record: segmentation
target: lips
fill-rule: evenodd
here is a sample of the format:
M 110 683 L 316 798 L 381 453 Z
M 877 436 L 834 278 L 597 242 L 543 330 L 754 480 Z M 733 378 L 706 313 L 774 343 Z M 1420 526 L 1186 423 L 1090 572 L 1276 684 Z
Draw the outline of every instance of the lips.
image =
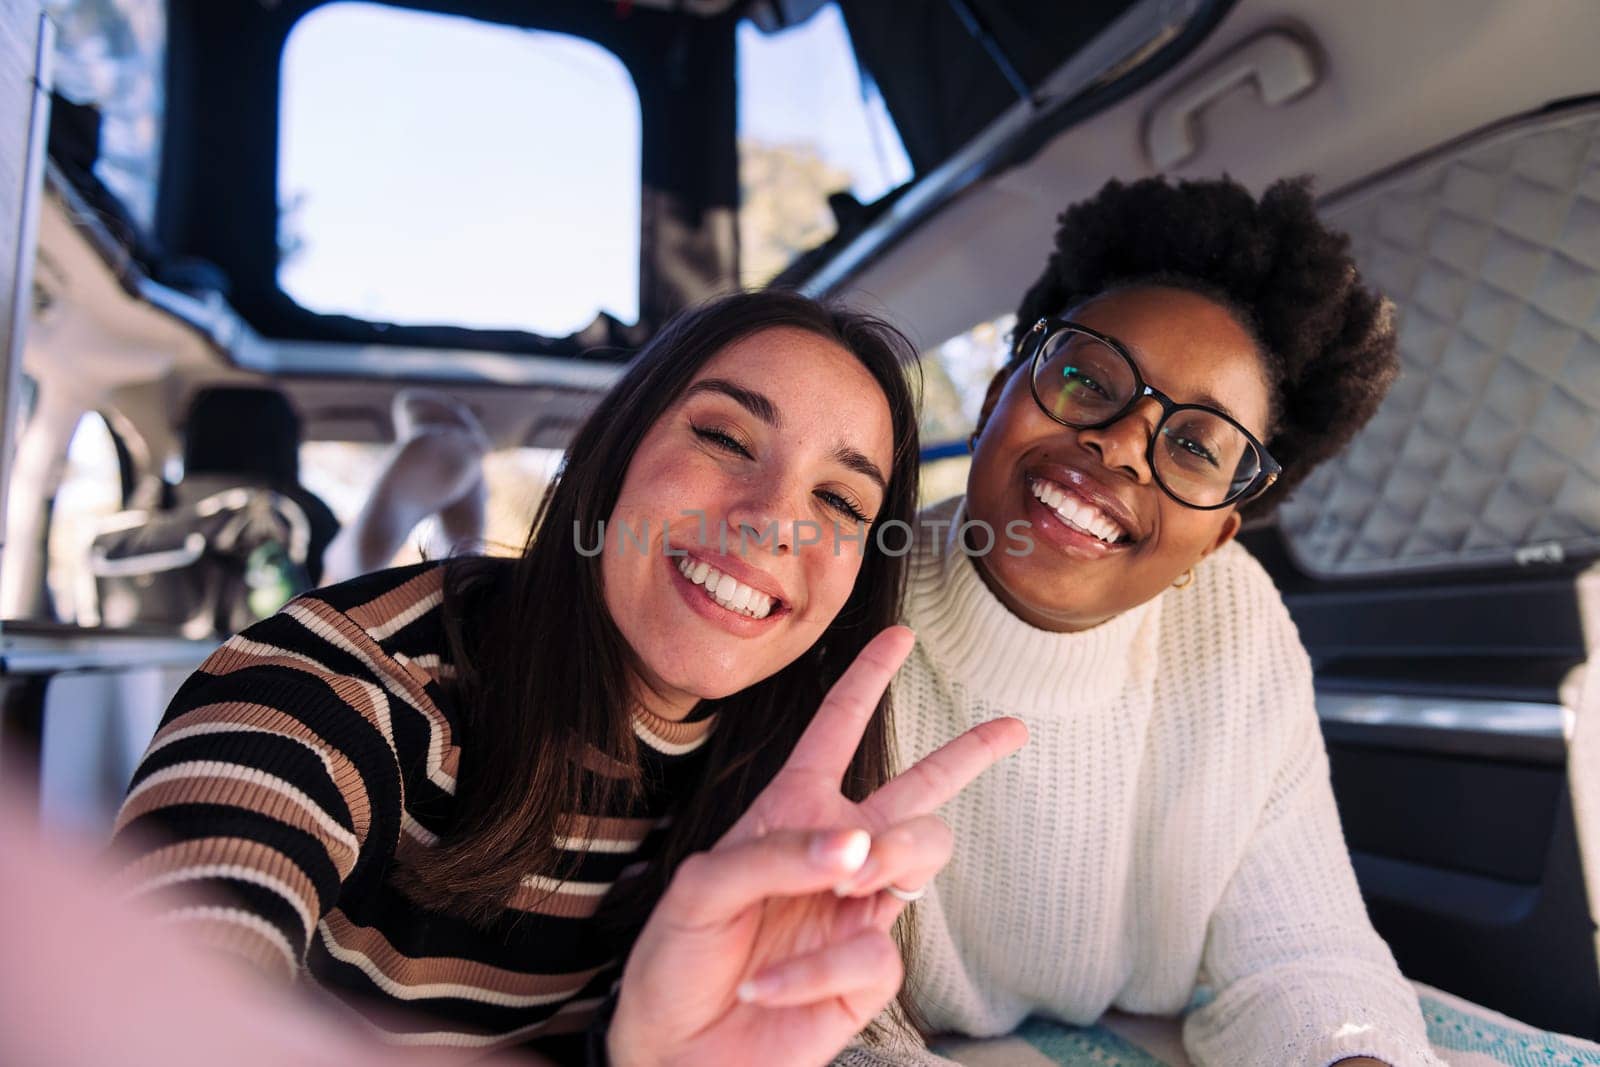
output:
M 1052 510 L 1061 521 L 1076 531 L 1096 538 L 1110 546 L 1129 540 L 1127 533 L 1119 524 L 1094 505 L 1056 484 L 1045 479 L 1029 478 L 1029 487 L 1035 498 Z
M 1026 478 L 1030 494 L 1069 527 L 1110 545 L 1127 545 L 1141 540 L 1145 534 L 1136 513 L 1108 487 L 1082 470 L 1057 464 L 1051 464 L 1028 469 Z
M 1059 520 L 1077 531 L 1110 544 L 1128 541 L 1128 533 L 1102 510 L 1053 482 L 1046 482 L 1041 478 L 1028 478 L 1027 486 L 1037 500 L 1054 512 Z
M 755 619 L 765 619 L 780 601 L 759 591 L 728 574 L 713 567 L 703 560 L 697 561 L 685 557 L 677 563 L 679 571 L 693 584 L 703 589 L 706 595 L 725 608 Z
M 681 590 L 708 611 L 752 623 L 764 623 L 775 620 L 792 609 L 780 583 L 770 574 L 736 557 L 697 548 L 690 550 L 669 545 L 669 555 L 678 557 L 670 561 L 683 580 Z

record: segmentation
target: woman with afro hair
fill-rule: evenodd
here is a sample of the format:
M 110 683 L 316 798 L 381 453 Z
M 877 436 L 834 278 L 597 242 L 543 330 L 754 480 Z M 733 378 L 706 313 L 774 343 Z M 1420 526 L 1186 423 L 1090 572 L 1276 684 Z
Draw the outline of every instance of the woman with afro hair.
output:
M 1009 1032 L 1031 1013 L 1087 1025 L 1108 1010 L 1185 1016 L 1186 1053 L 1198 1064 L 1434 1064 L 1415 994 L 1366 916 L 1338 821 L 1314 703 L 1310 663 L 1281 599 L 1264 570 L 1233 539 L 1245 518 L 1266 514 L 1318 464 L 1341 449 L 1374 412 L 1398 368 L 1389 304 L 1361 284 L 1343 237 L 1318 221 L 1307 181 L 1279 181 L 1257 199 L 1231 179 L 1181 182 L 1152 179 L 1108 185 L 1063 213 L 1049 265 L 1021 301 L 1012 360 L 992 379 L 979 422 L 966 494 L 922 513 L 904 612 L 920 643 L 894 685 L 899 756 L 907 764 L 953 733 L 1004 713 L 1026 721 L 1032 743 L 943 810 L 958 844 L 920 907 L 912 997 L 930 1030 L 986 1036 Z

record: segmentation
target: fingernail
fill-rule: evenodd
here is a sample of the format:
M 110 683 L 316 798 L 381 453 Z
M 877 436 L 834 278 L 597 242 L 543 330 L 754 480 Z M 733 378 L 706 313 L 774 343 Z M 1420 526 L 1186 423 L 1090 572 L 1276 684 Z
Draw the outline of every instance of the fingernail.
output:
M 737 987 L 736 994 L 739 1001 L 743 1003 L 753 1003 L 765 996 L 769 996 L 776 992 L 777 983 L 769 978 L 763 977 L 744 981 Z
M 855 874 L 839 882 L 834 889 L 835 894 L 840 897 L 847 896 L 876 877 L 880 867 L 878 860 L 870 858 L 858 869 Z
M 830 832 L 816 835 L 811 843 L 811 854 L 814 861 L 824 867 L 841 869 L 846 873 L 852 873 L 858 870 L 867 859 L 871 845 L 870 836 L 863 830 L 856 830 Z

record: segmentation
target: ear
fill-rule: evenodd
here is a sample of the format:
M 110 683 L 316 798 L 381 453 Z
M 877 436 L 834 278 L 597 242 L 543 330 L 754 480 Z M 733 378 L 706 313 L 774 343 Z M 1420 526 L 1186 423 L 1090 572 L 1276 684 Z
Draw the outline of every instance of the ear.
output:
M 1201 560 L 1224 546 L 1235 537 L 1242 525 L 1242 520 L 1236 508 L 1229 512 L 1220 531 L 1211 545 L 1202 553 Z
M 974 434 L 981 434 L 999 401 L 1009 380 L 1016 369 L 1009 361 L 1003 366 L 991 378 L 974 430 Z

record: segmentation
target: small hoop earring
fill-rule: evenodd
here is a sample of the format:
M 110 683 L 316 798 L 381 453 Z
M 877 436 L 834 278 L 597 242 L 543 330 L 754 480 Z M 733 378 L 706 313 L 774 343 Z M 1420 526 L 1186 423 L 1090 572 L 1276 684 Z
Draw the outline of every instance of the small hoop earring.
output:
M 1181 589 L 1186 587 L 1193 583 L 1195 576 L 1193 567 L 1190 567 L 1172 583 L 1173 587 Z

